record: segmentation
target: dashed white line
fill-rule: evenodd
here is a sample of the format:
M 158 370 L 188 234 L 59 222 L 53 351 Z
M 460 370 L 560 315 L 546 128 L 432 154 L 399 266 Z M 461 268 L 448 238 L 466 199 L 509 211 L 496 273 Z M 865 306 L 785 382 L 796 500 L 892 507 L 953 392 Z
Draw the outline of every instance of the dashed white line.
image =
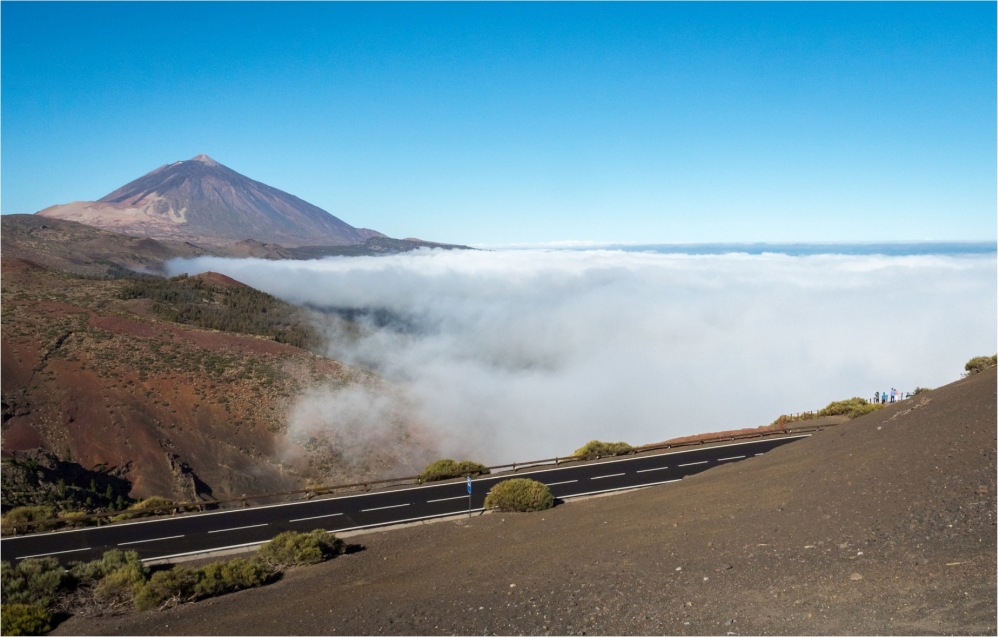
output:
M 467 499 L 468 495 L 461 495 L 463 496 L 458 496 L 440 499 L 428 500 L 427 503 L 432 503 L 436 502 L 453 500 L 460 499 Z M 400 506 L 406 506 L 405 504 Z
M 339 516 L 343 515 L 343 513 L 334 513 L 330 514 L 308 517 L 289 520 L 289 523 L 319 519 L 332 517 Z
M 702 461 L 689 463 L 677 465 L 679 467 L 693 466 L 694 465 L 705 464 L 709 462 L 709 461 L 704 460 L 706 461 Z
M 362 509 L 361 512 L 365 512 L 381 510 L 388 509 L 406 507 L 411 505 L 407 503 L 405 504 L 393 505 L 373 508 L 367 509 Z
M 217 530 L 208 531 L 209 534 L 240 530 L 261 527 L 269 525 L 266 523 L 261 524 L 251 525 L 247 526 L 230 528 Z
M 569 480 L 565 481 L 552 483 L 547 483 L 548 488 L 549 487 L 578 482 L 578 480 Z
M 731 460 L 742 459 L 746 457 L 745 455 L 739 455 L 741 456 L 737 456 L 731 457 L 718 459 L 717 462 L 721 462 Z
M 85 551 L 92 550 L 89 548 L 80 548 L 82 549 L 77 549 L 61 551 L 54 552 L 42 554 L 38 554 L 18 557 L 16 559 L 20 560 L 53 555 Z
M 117 546 L 123 546 L 143 543 L 174 539 L 181 538 L 185 535 L 176 535 L 174 536 L 164 537 L 134 541 L 126 542 L 117 544 Z
M 593 480 L 596 480 L 605 478 L 616 477 L 626 475 L 624 474 L 626 473 L 622 472 L 620 473 L 610 474 L 599 476 L 594 476 L 589 479 Z
M 636 473 L 641 473 L 646 472 L 657 471 L 667 469 L 670 467 L 664 466 L 662 467 L 653 468 L 647 469 L 637 470 Z

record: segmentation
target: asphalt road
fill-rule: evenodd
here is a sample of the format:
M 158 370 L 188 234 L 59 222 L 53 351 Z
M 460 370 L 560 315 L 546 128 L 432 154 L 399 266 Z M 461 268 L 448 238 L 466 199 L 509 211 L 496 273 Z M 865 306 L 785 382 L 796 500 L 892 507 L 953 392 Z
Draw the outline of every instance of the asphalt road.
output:
M 641 455 L 473 478 L 470 498 L 466 481 L 456 481 L 298 502 L 155 519 L 0 539 L 0 558 L 11 562 L 32 557 L 53 556 L 63 562 L 97 559 L 109 549 L 134 550 L 146 561 L 162 560 L 259 544 L 286 530 L 309 531 L 316 529 L 340 532 L 481 511 L 486 494 L 495 483 L 513 477 L 528 477 L 547 484 L 556 498 L 562 499 L 673 482 L 719 465 L 746 459 L 807 436 L 798 435 L 703 447 L 663 454 Z

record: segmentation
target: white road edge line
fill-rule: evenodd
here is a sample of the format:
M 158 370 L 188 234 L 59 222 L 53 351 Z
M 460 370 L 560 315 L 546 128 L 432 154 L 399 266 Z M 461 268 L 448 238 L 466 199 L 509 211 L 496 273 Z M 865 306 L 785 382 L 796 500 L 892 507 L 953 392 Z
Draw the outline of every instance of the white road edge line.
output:
M 561 496 L 564 499 L 611 492 L 628 490 L 664 484 L 681 481 L 681 479 L 674 479 L 665 481 L 650 483 L 645 483 L 637 485 L 601 490 L 587 492 L 583 493 Z
M 731 460 L 742 459 L 747 457 L 744 455 L 740 455 L 742 456 L 737 456 L 719 459 L 718 458 L 717 462 L 721 462 Z
M 398 508 L 410 506 L 409 502 L 404 504 L 385 506 L 367 509 L 362 509 L 361 512 L 367 512 L 388 509 Z
M 709 463 L 708 462 L 710 461 L 704 460 L 706 461 L 701 461 L 677 465 L 677 467 L 683 467 Z
M 182 534 L 173 536 L 157 538 L 143 540 L 133 541 L 122 543 L 117 544 L 117 546 L 123 546 L 144 543 L 164 540 L 175 539 L 185 537 Z
M 331 517 L 340 516 L 344 513 L 334 513 L 330 514 L 308 517 L 289 520 L 289 523 L 304 521 L 326 518 Z
M 230 528 L 217 530 L 208 531 L 209 534 L 216 533 L 254 528 L 268 526 L 268 523 L 264 523 L 262 524 L 251 525 L 247 526 Z
M 638 470 L 635 472 L 638 473 L 656 471 L 667 469 L 670 467 L 664 466 L 662 467 L 652 468 L 648 469 Z
M 614 477 L 618 477 L 626 474 L 623 472 L 620 473 L 610 474 L 598 476 L 594 476 L 589 479 L 592 480 L 596 480 L 600 479 Z
M 439 499 L 429 500 L 425 502 L 430 503 L 445 501 L 460 499 L 467 499 L 468 495 L 461 495 L 463 496 L 458 496 Z
M 69 553 L 86 551 L 91 550 L 89 547 L 85 548 L 69 550 L 40 554 L 17 557 L 16 560 L 20 560 L 62 554 Z
M 561 485 L 573 483 L 578 482 L 578 480 L 569 480 L 567 481 L 558 482 L 550 483 L 546 483 L 548 487 Z

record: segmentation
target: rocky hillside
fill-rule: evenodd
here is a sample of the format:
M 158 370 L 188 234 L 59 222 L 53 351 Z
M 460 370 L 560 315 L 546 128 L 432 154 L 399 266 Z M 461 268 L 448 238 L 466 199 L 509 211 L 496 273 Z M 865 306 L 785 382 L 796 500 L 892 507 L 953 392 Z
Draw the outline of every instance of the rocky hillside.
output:
M 3 451 L 6 457 L 20 450 L 42 448 L 87 470 L 98 467 L 131 483 L 131 497 L 162 495 L 176 500 L 217 499 L 303 488 L 310 483 L 344 482 L 407 469 L 397 456 L 419 448 L 415 426 L 400 413 L 390 426 L 395 433 L 383 448 L 346 462 L 332 439 L 295 437 L 288 430 L 288 413 L 301 393 L 313 388 L 369 387 L 373 392 L 391 391 L 370 374 L 316 355 L 306 349 L 316 338 L 300 310 L 218 274 L 170 280 L 143 278 L 88 279 L 4 254 L 2 263 L 2 345 Z

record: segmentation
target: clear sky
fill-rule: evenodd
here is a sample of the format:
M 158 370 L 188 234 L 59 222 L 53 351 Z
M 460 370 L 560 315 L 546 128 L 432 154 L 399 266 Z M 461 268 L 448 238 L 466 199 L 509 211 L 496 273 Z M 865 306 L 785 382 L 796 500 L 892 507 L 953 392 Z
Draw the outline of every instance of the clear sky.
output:
M 373 228 L 393 236 L 478 244 L 535 243 L 568 240 L 611 242 L 993 240 L 996 235 L 996 3 L 317 3 L 4 3 L 1 10 L 2 213 L 31 213 L 56 203 L 96 199 L 160 165 L 204 153 L 243 174 L 296 195 L 357 226 Z

